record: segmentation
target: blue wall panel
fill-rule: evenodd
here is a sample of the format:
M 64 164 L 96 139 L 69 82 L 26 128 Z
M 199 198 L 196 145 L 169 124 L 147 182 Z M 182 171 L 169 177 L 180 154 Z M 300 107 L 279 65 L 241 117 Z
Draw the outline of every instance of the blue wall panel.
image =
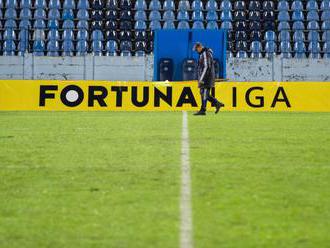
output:
M 198 54 L 192 51 L 193 46 L 197 41 L 200 42 L 205 46 L 212 49 L 214 53 L 214 58 L 218 60 L 220 64 L 220 78 L 226 78 L 226 33 L 221 30 L 156 30 L 154 41 L 154 80 L 159 81 L 159 62 L 161 58 L 171 58 L 174 63 L 174 81 L 182 81 L 182 63 L 184 59 L 191 58 L 197 60 Z

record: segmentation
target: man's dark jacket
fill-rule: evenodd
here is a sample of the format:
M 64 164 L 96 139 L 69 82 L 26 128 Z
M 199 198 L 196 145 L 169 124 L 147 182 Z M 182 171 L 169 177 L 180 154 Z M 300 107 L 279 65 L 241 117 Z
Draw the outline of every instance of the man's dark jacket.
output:
M 198 66 L 198 78 L 199 86 L 202 88 L 210 88 L 214 87 L 215 75 L 214 63 L 213 56 L 213 52 L 211 49 L 207 48 L 204 47 L 199 55 Z

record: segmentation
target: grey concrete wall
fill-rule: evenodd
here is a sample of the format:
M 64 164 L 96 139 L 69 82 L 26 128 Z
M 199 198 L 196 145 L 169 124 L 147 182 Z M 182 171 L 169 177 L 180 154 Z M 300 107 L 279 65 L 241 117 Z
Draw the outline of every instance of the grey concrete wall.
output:
M 83 57 L 38 57 L 28 54 L 24 57 L 8 56 L 0 56 L 0 79 L 46 79 L 69 80 L 103 80 L 136 81 L 152 81 L 153 75 L 153 56 L 139 57 L 95 57 L 91 55 Z M 232 58 L 227 60 L 227 78 L 231 81 L 330 81 L 330 60 L 324 59 L 319 60 L 315 59 L 304 59 L 300 60 L 294 59 L 284 59 L 276 57 L 271 60 L 265 58 L 261 59 L 244 59 Z

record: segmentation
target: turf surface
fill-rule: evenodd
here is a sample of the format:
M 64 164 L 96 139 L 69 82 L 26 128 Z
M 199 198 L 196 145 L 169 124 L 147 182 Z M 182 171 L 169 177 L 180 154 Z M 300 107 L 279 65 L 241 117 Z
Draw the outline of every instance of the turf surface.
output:
M 0 112 L 0 247 L 178 247 L 179 231 L 180 156 L 182 113 L 122 113 Z M 192 175 L 194 247 L 325 247 L 329 245 L 330 220 L 330 114 L 312 113 L 222 113 L 216 116 L 211 113 L 205 117 L 189 117 L 190 150 Z

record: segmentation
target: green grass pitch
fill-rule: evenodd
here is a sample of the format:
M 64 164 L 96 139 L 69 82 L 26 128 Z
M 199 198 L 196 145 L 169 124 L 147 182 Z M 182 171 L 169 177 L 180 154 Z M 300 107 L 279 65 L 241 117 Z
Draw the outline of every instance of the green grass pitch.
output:
M 178 247 L 180 232 L 180 203 L 182 113 L 127 112 L 0 112 L 0 248 L 37 247 Z M 194 117 L 189 113 L 188 123 L 190 151 L 193 228 L 194 247 L 329 247 L 330 238 L 330 113 L 233 113 L 225 112 L 218 115 L 210 113 L 205 117 Z

